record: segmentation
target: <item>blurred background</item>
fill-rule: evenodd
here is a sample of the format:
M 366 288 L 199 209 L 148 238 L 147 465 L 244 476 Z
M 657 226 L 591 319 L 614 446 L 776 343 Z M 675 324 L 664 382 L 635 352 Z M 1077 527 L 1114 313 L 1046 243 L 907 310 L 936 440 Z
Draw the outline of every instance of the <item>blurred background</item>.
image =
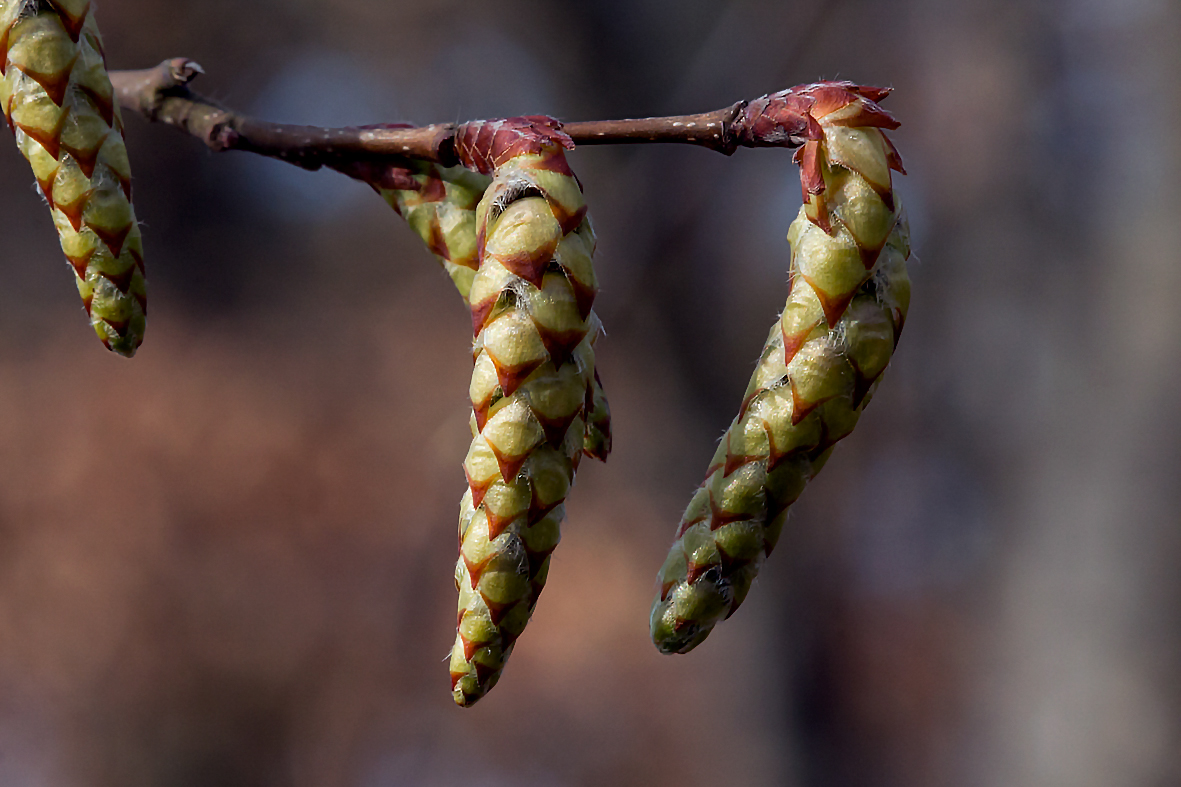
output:
M 914 301 L 904 338 L 872 408 L 796 506 L 789 530 L 742 610 L 690 656 L 660 657 L 647 638 L 653 581 L 682 509 L 733 414 L 786 288 L 787 228 L 800 202 L 796 172 L 784 150 L 739 151 L 733 158 L 678 145 L 587 148 L 573 154 L 599 234 L 601 369 L 615 415 L 615 452 L 606 466 L 584 461 L 546 593 L 498 688 L 471 711 L 452 706 L 445 658 L 453 641 L 455 525 L 467 439 L 468 319 L 448 280 L 399 218 L 362 184 L 242 154 L 213 155 L 173 130 L 126 118 L 152 293 L 148 340 L 132 363 L 104 351 L 89 328 L 28 166 L 9 142 L 0 147 L 5 285 L 0 293 L 0 778 L 5 787 L 268 787 L 703 785 L 858 787 L 1156 786 L 1181 784 L 1181 142 L 1181 8 L 1175 0 L 831 0 L 602 0 L 593 3 L 433 0 L 105 0 L 98 11 L 112 68 L 140 68 L 183 54 L 207 67 L 198 89 L 266 120 L 338 125 L 401 120 L 426 123 L 539 112 L 575 120 L 705 111 L 820 77 L 896 87 L 885 104 L 904 124 L 893 136 L 911 173 L 896 182 L 912 220 Z

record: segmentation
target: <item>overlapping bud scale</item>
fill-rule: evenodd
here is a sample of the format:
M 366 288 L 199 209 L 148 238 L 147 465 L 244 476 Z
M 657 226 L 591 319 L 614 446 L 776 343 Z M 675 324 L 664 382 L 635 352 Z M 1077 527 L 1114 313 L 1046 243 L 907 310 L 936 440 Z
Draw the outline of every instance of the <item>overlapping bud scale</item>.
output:
M 466 304 L 478 267 L 476 219 L 476 209 L 481 197 L 492 181 L 490 177 L 470 170 L 462 166 L 446 167 L 430 162 L 414 161 L 395 172 L 384 171 L 380 177 L 370 176 L 371 185 L 420 237 L 450 277 Z M 604 462 L 611 449 L 610 409 L 597 372 L 587 395 L 584 453 Z M 598 319 L 592 314 L 591 323 L 598 325 Z
M 570 142 L 549 118 L 520 118 L 465 125 L 459 132 L 461 162 L 494 175 L 476 210 L 478 268 L 469 293 L 474 335 L 474 366 L 470 389 L 473 441 L 464 463 L 469 488 L 462 499 L 459 524 L 460 554 L 455 573 L 459 595 L 457 636 L 450 663 L 454 700 L 464 706 L 474 703 L 496 683 L 508 657 L 530 617 L 546 579 L 552 551 L 558 543 L 565 499 L 583 451 L 586 417 L 595 406 L 593 342 L 601 329 L 591 309 L 597 286 L 592 261 L 595 244 L 580 186 L 566 163 L 562 148 Z
M 447 273 L 466 302 L 478 265 L 476 245 L 475 208 L 492 178 L 471 171 L 461 166 L 445 167 L 434 163 L 414 160 L 408 163 L 402 178 L 387 184 L 373 184 L 375 188 L 392 208 L 405 219 L 411 228 L 423 241 Z
M 141 236 L 131 203 L 131 175 L 122 133 L 122 121 L 106 69 L 101 39 L 89 0 L 0 0 L 0 104 L 20 150 L 29 161 L 41 190 L 50 207 L 63 250 L 74 271 L 77 286 L 96 333 L 109 349 L 131 356 L 142 341 L 145 326 L 146 294 Z
M 659 577 L 660 589 L 651 612 L 651 634 L 660 651 L 686 653 L 705 639 L 715 624 L 732 614 L 744 600 L 761 565 L 774 548 L 791 505 L 827 460 L 836 442 L 850 433 L 869 401 L 894 350 L 906 316 L 910 292 L 905 263 L 910 255 L 906 220 L 892 191 L 890 170 L 902 171 L 901 160 L 881 129 L 898 126 L 876 103 L 888 90 L 831 82 L 794 88 L 750 103 L 738 131 L 752 145 L 798 144 L 804 203 L 787 236 L 792 249 L 788 300 L 779 319 L 772 328 L 738 414 L 721 441 L 703 482 L 691 499 Z

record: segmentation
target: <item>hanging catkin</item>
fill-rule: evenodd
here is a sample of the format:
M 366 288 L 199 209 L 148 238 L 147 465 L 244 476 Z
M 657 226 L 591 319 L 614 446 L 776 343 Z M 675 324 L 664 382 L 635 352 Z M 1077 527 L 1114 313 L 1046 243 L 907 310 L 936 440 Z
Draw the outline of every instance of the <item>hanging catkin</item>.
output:
M 870 399 L 891 356 L 906 318 L 910 289 L 905 263 L 909 256 L 906 219 L 893 193 L 890 170 L 903 171 L 898 155 L 881 129 L 898 127 L 896 121 L 875 104 L 889 91 L 843 83 L 822 83 L 795 88 L 750 103 L 740 123 L 748 145 L 781 145 L 790 140 L 803 145 L 798 152 L 805 203 L 788 231 L 792 253 L 787 304 L 771 331 L 737 416 L 722 439 L 701 486 L 693 496 L 677 530 L 676 539 L 659 574 L 660 589 L 651 611 L 651 635 L 662 653 L 688 653 L 742 603 L 762 563 L 776 543 L 791 505 L 828 458 L 835 443 L 850 433 Z
M 464 464 L 469 486 L 461 503 L 456 581 L 459 592 L 457 635 L 450 662 L 454 701 L 471 706 L 496 683 L 516 641 L 527 624 L 546 579 L 551 553 L 558 543 L 565 499 L 583 451 L 585 419 L 594 377 L 593 341 L 600 329 L 591 309 L 597 287 L 591 259 L 595 244 L 580 186 L 565 161 L 563 148 L 573 146 L 553 119 L 535 117 L 467 124 L 458 131 L 456 147 L 465 166 L 494 175 L 476 211 L 478 268 L 469 293 L 474 335 L 474 369 L 470 389 L 473 440 Z
M 446 167 L 431 162 L 413 161 L 394 172 L 370 172 L 370 184 L 407 223 L 423 241 L 449 276 L 466 304 L 478 267 L 476 240 L 476 209 L 481 197 L 491 182 L 491 178 L 460 166 Z M 583 451 L 589 456 L 605 461 L 611 449 L 611 429 L 609 404 L 596 370 L 588 395 Z M 590 324 L 599 325 L 598 318 L 591 313 Z
M 19 148 L 29 162 L 51 211 L 63 250 L 75 274 L 77 287 L 96 333 L 108 348 L 131 357 L 144 338 L 146 295 L 141 237 L 131 202 L 131 175 L 122 133 L 122 121 L 105 65 L 101 40 L 90 0 L 0 0 L 0 54 L 3 77 L 0 81 L 0 101 Z

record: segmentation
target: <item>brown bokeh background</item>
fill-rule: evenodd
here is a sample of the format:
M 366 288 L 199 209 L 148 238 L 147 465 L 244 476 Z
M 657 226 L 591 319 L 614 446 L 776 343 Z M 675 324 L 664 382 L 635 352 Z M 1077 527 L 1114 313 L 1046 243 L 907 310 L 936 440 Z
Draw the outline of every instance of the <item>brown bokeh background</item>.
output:
M 452 644 L 454 532 L 466 441 L 467 318 L 448 281 L 398 217 L 361 184 L 240 154 L 214 155 L 173 131 L 127 118 L 152 290 L 148 340 L 133 362 L 105 353 L 89 329 L 28 168 L 11 144 L 0 156 L 3 266 L 0 319 L 0 784 L 10 787 L 378 787 L 390 785 L 816 785 L 820 787 L 1156 786 L 1181 783 L 1181 362 L 1181 8 L 1172 0 L 959 0 L 467 2 L 456 0 L 104 0 L 99 10 L 112 67 L 143 67 L 182 54 L 207 66 L 202 91 L 269 120 L 326 124 L 447 121 L 540 112 L 578 120 L 701 111 L 823 76 L 897 87 L 885 105 L 905 123 L 894 136 L 911 174 L 897 185 L 910 211 L 916 252 L 912 314 L 893 366 L 867 415 L 798 504 L 789 531 L 742 610 L 689 657 L 661 657 L 647 640 L 649 594 L 677 519 L 737 404 L 765 334 L 785 295 L 787 228 L 800 199 L 787 151 L 741 151 L 732 158 L 676 145 L 591 148 L 572 153 L 600 236 L 601 371 L 615 412 L 616 449 L 607 466 L 584 462 L 545 595 L 498 688 L 471 711 L 452 707 L 444 658 Z

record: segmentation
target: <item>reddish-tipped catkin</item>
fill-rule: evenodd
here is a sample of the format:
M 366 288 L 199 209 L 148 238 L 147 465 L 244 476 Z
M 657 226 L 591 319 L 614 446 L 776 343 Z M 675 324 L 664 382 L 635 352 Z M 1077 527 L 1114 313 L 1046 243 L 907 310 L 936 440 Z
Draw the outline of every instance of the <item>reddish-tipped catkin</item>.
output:
M 358 175 L 369 182 L 394 210 L 405 219 L 446 271 L 466 304 L 478 267 L 476 220 L 476 207 L 492 179 L 461 166 L 447 167 L 432 163 L 415 161 L 402 168 Z M 583 453 L 604 462 L 611 450 L 610 408 L 597 371 L 587 399 Z M 590 323 L 598 325 L 598 318 L 591 313 Z
M 132 356 L 144 337 L 146 306 L 146 291 L 141 237 L 131 203 L 130 170 L 122 134 L 122 121 L 105 66 L 103 51 L 90 0 L 0 0 L 0 37 L 3 77 L 0 81 L 0 101 L 19 148 L 30 163 L 38 183 L 50 207 L 63 250 L 75 273 L 76 283 L 96 333 L 108 348 L 124 355 Z
M 469 294 L 474 333 L 474 369 L 470 389 L 473 440 L 464 465 L 469 487 L 462 501 L 459 521 L 460 555 L 455 569 L 459 596 L 457 637 L 449 664 L 455 702 L 471 706 L 496 683 L 519 635 L 527 624 L 546 579 L 551 553 L 558 543 L 565 499 L 583 451 L 585 417 L 593 402 L 594 359 L 593 342 L 600 329 L 591 309 L 597 287 L 591 259 L 595 243 L 579 184 L 566 164 L 563 148 L 572 144 L 551 118 L 520 118 L 461 126 L 456 142 L 464 165 L 495 174 L 477 209 L 478 269 Z
M 843 83 L 823 83 L 795 88 L 756 101 L 747 107 L 740 132 L 752 144 L 803 143 L 798 154 L 805 201 L 787 236 L 792 248 L 788 301 L 772 329 L 735 421 L 726 432 L 702 483 L 684 513 L 673 545 L 659 575 L 660 589 L 651 612 L 651 636 L 662 653 L 686 653 L 705 639 L 715 624 L 732 614 L 743 601 L 760 566 L 775 545 L 791 505 L 828 458 L 835 443 L 850 433 L 869 401 L 894 350 L 906 316 L 910 290 L 905 263 L 909 255 L 906 220 L 892 190 L 890 170 L 902 171 L 900 159 L 882 130 L 898 124 L 875 104 L 889 91 Z
M 466 302 L 478 267 L 476 243 L 476 207 L 492 179 L 461 167 L 445 167 L 429 162 L 410 162 L 400 178 L 388 185 L 372 184 L 392 208 L 407 221 L 445 270 Z

